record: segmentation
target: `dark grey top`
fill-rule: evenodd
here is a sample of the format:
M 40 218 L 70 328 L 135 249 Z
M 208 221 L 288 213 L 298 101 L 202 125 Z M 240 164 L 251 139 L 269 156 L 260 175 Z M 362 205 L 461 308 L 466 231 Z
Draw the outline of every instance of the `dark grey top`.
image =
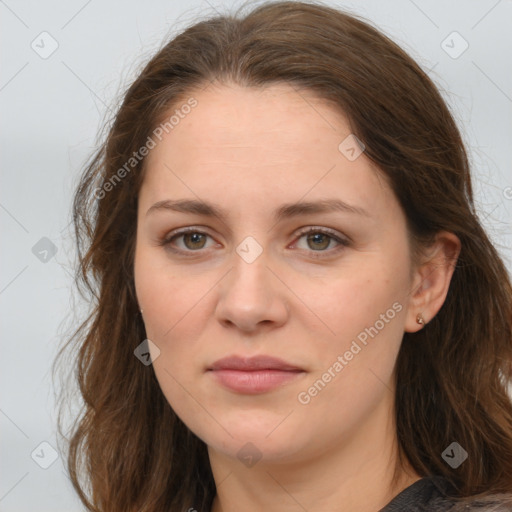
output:
M 408 512 L 447 511 L 453 506 L 446 497 L 451 488 L 450 484 L 444 477 L 438 476 L 424 477 L 405 489 L 383 508 L 378 512 Z

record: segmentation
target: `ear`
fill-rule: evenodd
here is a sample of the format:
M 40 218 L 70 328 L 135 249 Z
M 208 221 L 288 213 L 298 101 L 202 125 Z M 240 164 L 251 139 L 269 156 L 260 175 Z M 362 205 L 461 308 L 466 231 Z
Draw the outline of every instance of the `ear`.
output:
M 438 313 L 445 301 L 451 280 L 460 251 L 461 245 L 459 238 L 453 233 L 442 231 L 436 235 L 434 243 L 426 249 L 424 258 L 414 271 L 406 320 L 404 328 L 406 332 L 416 332 L 425 326 L 418 322 L 418 315 L 423 319 L 425 325 Z

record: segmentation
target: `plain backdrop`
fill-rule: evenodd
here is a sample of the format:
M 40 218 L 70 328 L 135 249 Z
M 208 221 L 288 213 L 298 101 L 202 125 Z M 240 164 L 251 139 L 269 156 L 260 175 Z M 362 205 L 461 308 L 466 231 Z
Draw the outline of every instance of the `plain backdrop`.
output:
M 1 313 L 0 482 L 0 512 L 71 512 L 83 510 L 70 485 L 62 456 L 57 452 L 55 395 L 56 387 L 52 382 L 51 365 L 65 334 L 75 325 L 84 309 L 73 302 L 72 279 L 74 256 L 69 223 L 72 192 L 84 163 L 97 143 L 97 136 L 108 111 L 113 108 L 132 79 L 163 41 L 200 17 L 226 11 L 240 2 L 205 0 L 160 0 L 141 2 L 133 0 L 71 0 L 66 2 L 25 0 L 0 0 L 0 34 L 1 171 L 0 222 L 2 238 L 0 288 Z M 454 112 L 470 151 L 479 213 L 511 270 L 512 219 L 512 67 L 509 60 L 512 53 L 512 0 L 392 0 L 335 1 L 325 2 L 365 16 L 406 49 L 434 79 Z

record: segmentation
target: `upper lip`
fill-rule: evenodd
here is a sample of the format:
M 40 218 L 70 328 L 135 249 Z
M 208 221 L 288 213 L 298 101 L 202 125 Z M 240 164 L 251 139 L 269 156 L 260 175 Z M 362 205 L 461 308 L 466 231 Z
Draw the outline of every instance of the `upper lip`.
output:
M 269 370 L 294 371 L 303 371 L 302 369 L 278 358 L 272 357 L 273 356 L 262 355 L 250 357 L 243 357 L 234 355 L 217 360 L 207 370 L 231 370 L 246 371 Z

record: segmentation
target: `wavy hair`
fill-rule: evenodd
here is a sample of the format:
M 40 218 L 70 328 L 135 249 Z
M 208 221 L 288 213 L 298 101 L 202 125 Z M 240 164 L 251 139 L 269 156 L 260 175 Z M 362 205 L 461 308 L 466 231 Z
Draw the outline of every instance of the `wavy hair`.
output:
M 441 475 L 451 483 L 456 503 L 504 503 L 512 488 L 512 407 L 508 386 L 512 379 L 512 288 L 507 269 L 481 225 L 474 203 L 467 153 L 455 121 L 436 86 L 418 64 L 394 42 L 361 18 L 318 3 L 280 1 L 260 5 L 245 13 L 214 16 L 195 23 L 176 35 L 153 56 L 127 91 L 104 140 L 86 164 L 74 197 L 73 216 L 78 259 L 76 283 L 91 305 L 90 313 L 59 351 L 58 360 L 67 349 L 73 350 L 73 375 L 83 403 L 69 433 L 67 463 L 74 488 L 89 512 L 116 512 L 209 511 L 216 490 L 205 445 L 182 422 L 165 399 L 151 366 L 140 364 L 133 351 L 146 337 L 136 298 L 133 272 L 138 192 L 144 176 L 144 159 L 125 166 L 171 110 L 208 83 L 234 83 L 244 87 L 262 87 L 282 83 L 310 92 L 338 107 L 349 118 L 353 132 L 366 146 L 365 154 L 389 181 L 405 213 L 411 238 L 418 249 L 425 246 L 441 229 L 458 235 L 462 247 L 444 306 L 426 327 L 415 334 L 405 333 L 396 363 L 395 409 L 400 465 L 407 459 L 420 476 Z M 468 452 L 468 459 L 457 469 L 450 468 L 441 455 L 454 440 Z M 122 181 L 114 182 L 124 165 Z M 107 181 L 113 184 L 105 195 Z

